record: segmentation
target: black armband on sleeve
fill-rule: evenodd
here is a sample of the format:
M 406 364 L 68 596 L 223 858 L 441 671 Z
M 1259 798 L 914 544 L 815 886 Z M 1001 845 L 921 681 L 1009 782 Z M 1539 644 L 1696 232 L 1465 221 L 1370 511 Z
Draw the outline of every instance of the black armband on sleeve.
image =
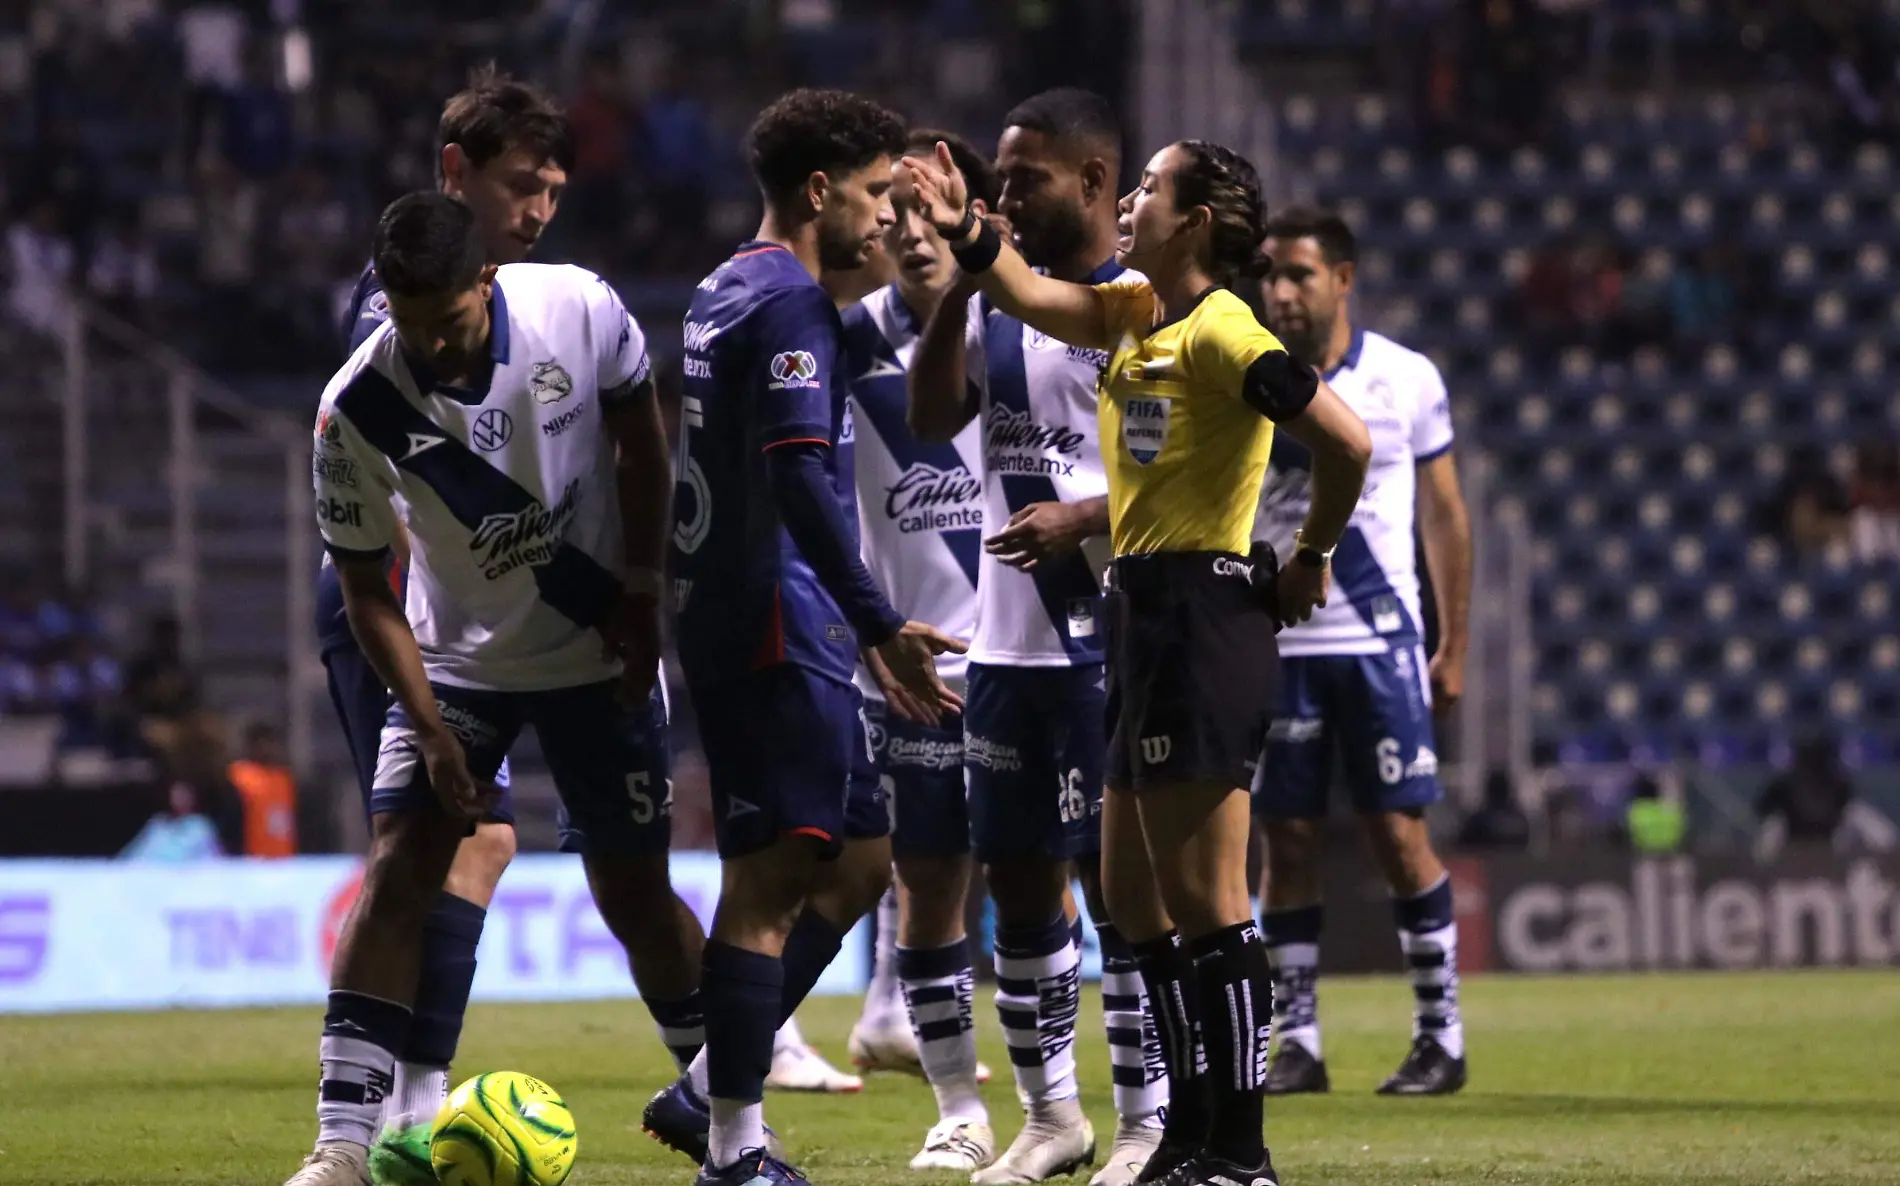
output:
M 1319 380 L 1315 370 L 1282 350 L 1275 350 L 1261 355 L 1248 366 L 1242 384 L 1242 397 L 1262 415 L 1276 422 L 1292 419 L 1304 411 L 1316 394 Z
M 977 238 L 969 244 L 953 247 L 952 253 L 959 267 L 968 274 L 975 275 L 988 271 L 994 264 L 1001 252 L 1002 245 L 1000 235 L 986 219 L 981 225 Z

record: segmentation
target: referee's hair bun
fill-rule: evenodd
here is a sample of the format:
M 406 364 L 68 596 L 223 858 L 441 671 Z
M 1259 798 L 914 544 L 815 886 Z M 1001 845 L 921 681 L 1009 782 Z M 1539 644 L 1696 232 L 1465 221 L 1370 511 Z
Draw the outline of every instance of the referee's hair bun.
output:
M 1272 273 L 1274 262 L 1271 256 L 1264 251 L 1256 250 L 1254 254 L 1239 270 L 1240 278 L 1248 280 L 1258 280 L 1263 279 Z

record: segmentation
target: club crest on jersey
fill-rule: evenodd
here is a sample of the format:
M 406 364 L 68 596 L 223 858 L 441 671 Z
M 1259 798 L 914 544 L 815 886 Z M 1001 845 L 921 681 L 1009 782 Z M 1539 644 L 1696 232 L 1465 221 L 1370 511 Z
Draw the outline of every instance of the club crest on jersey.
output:
M 333 411 L 326 411 L 318 418 L 315 435 L 318 448 L 333 448 L 340 444 L 341 426 Z
M 773 377 L 767 388 L 774 390 L 817 387 L 817 364 L 813 355 L 806 351 L 789 351 L 776 354 L 770 361 L 769 370 Z
M 1165 446 L 1169 430 L 1171 411 L 1171 401 L 1165 399 L 1131 398 L 1124 404 L 1122 425 L 1124 443 L 1130 455 L 1138 464 L 1147 465 L 1155 459 Z
M 570 374 L 554 360 L 533 363 L 529 379 L 530 391 L 537 403 L 548 404 L 559 402 L 572 394 L 573 384 Z

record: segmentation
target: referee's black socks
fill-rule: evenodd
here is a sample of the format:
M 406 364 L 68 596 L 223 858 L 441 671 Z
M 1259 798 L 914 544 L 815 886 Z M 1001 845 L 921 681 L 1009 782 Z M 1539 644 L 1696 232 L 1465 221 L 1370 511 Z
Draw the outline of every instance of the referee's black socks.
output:
M 1255 922 L 1250 919 L 1192 940 L 1188 945 L 1197 985 L 1210 1108 L 1206 1147 L 1211 1154 L 1241 1167 L 1258 1165 L 1264 1157 L 1263 1112 L 1272 1012 L 1272 974 L 1264 942 Z

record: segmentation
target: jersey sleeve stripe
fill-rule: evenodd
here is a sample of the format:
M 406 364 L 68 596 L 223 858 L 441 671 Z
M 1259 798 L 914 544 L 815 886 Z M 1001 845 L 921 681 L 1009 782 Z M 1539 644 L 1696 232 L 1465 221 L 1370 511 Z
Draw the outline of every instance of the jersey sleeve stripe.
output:
M 391 549 L 387 546 L 375 549 L 353 549 L 325 541 L 324 548 L 333 557 L 345 560 L 380 560 L 390 556 Z
M 549 513 L 536 497 L 418 411 L 384 374 L 365 369 L 343 391 L 335 405 L 370 445 L 432 489 L 460 524 L 479 537 L 485 530 L 504 533 L 533 515 Z M 546 562 L 529 567 L 544 602 L 580 626 L 598 625 L 618 596 L 618 580 L 592 557 L 563 540 L 558 542 Z M 441 442 L 418 451 L 411 446 L 413 438 L 439 438 Z
M 1428 452 L 1415 455 L 1414 460 L 1415 464 L 1425 464 L 1451 452 L 1455 442 L 1448 440 L 1441 446 Z
M 800 444 L 815 444 L 830 447 L 832 443 L 829 439 L 821 437 L 800 437 L 778 440 L 769 442 L 762 446 L 761 451 L 765 452 L 779 447 Z

